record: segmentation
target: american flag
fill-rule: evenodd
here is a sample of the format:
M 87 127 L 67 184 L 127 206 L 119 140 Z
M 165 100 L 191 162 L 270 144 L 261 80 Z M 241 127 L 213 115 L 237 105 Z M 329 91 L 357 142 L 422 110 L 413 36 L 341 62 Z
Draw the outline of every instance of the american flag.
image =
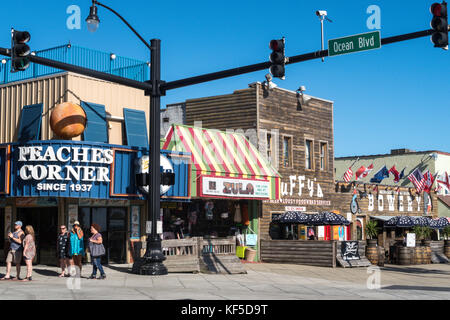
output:
M 418 193 L 422 192 L 425 186 L 425 178 L 419 169 L 420 168 L 416 168 L 408 177 L 408 179 L 412 182 L 416 189 L 416 190 Z
M 345 173 L 343 178 L 345 182 L 348 182 L 352 179 L 353 173 L 352 169 L 351 171 L 351 166 Z

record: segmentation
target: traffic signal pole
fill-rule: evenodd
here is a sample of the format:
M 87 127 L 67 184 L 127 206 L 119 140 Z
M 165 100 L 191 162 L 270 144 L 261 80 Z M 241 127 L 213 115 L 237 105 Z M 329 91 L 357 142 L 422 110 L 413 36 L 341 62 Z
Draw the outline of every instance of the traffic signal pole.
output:
M 162 84 L 161 89 L 164 91 L 183 87 L 201 83 L 244 74 L 252 72 L 259 71 L 270 68 L 272 62 L 265 62 L 226 70 L 188 78 L 169 82 Z M 431 35 L 434 31 L 431 29 L 427 30 L 389 37 L 381 39 L 381 44 L 384 45 L 414 39 Z M 327 49 L 294 56 L 287 58 L 286 65 L 320 58 L 328 56 L 328 51 Z
M 271 61 L 234 68 L 192 77 L 168 82 L 160 82 L 159 86 L 161 95 L 165 95 L 166 91 L 197 84 L 225 78 L 244 74 L 263 70 L 271 68 Z M 144 90 L 152 90 L 152 81 L 141 82 L 97 71 L 44 58 L 30 55 L 29 57 L 31 62 L 81 74 Z M 434 32 L 433 28 L 428 30 L 420 31 L 381 39 L 381 44 L 384 45 L 429 36 Z M 312 60 L 328 56 L 328 50 L 321 50 L 294 56 L 287 58 L 286 65 L 296 63 Z M 0 48 L 0 55 L 10 56 L 10 49 Z

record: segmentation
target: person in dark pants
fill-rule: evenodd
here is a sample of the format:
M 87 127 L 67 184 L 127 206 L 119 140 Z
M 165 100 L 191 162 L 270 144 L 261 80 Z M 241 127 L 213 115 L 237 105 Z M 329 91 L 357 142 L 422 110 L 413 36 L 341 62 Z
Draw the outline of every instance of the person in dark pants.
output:
M 92 235 L 89 239 L 89 247 L 91 255 L 91 258 L 93 266 L 93 271 L 89 279 L 96 279 L 97 269 L 100 271 L 100 279 L 105 279 L 106 277 L 105 273 L 101 264 L 101 257 L 105 252 L 104 247 L 102 243 L 102 237 L 100 233 L 100 227 L 97 223 L 92 223 L 90 230 Z
M 61 225 L 60 228 L 60 234 L 58 235 L 57 242 L 57 253 L 59 261 L 59 265 L 60 265 L 62 271 L 59 277 L 64 277 L 65 275 L 66 267 L 67 269 L 70 265 L 70 234 L 67 229 L 65 225 Z

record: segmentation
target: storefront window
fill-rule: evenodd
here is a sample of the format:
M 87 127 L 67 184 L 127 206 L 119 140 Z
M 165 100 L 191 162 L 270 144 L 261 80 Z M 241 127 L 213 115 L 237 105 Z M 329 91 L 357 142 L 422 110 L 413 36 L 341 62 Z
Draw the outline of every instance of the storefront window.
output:
M 305 159 L 306 163 L 305 165 L 306 169 L 313 169 L 313 155 L 312 150 L 313 152 L 312 145 L 313 144 L 312 140 L 306 140 L 305 147 Z
M 327 152 L 327 143 L 325 142 L 321 142 L 320 147 L 320 170 L 322 170 L 322 171 L 326 170 L 326 166 Z
M 282 162 L 284 167 L 291 167 L 292 165 L 292 137 L 285 137 L 287 136 L 283 137 L 283 157 Z

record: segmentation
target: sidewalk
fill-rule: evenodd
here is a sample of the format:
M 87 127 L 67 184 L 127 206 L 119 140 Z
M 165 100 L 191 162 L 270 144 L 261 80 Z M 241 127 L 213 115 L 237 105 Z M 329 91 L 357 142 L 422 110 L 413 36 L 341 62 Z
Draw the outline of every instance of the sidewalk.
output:
M 92 265 L 84 265 L 81 279 L 67 278 L 58 278 L 57 268 L 39 265 L 34 267 L 33 282 L 0 281 L 0 299 L 26 300 L 74 300 L 99 299 L 140 300 L 144 299 L 159 300 L 191 299 L 198 300 L 249 300 L 336 299 L 341 300 L 352 299 L 384 299 L 393 300 L 416 299 L 432 300 L 441 299 L 450 300 L 450 264 L 436 264 L 412 266 L 387 265 L 380 269 L 381 289 L 368 289 L 367 280 L 371 275 L 366 268 L 327 268 L 287 264 L 247 263 L 244 265 L 249 274 L 230 275 L 173 273 L 163 276 L 142 276 L 129 273 L 132 265 L 115 265 L 105 266 L 106 280 L 87 280 L 92 270 Z M 0 265 L 0 277 L 4 275 L 5 267 Z M 27 270 L 22 267 L 22 278 Z M 15 277 L 15 268 L 11 274 Z

